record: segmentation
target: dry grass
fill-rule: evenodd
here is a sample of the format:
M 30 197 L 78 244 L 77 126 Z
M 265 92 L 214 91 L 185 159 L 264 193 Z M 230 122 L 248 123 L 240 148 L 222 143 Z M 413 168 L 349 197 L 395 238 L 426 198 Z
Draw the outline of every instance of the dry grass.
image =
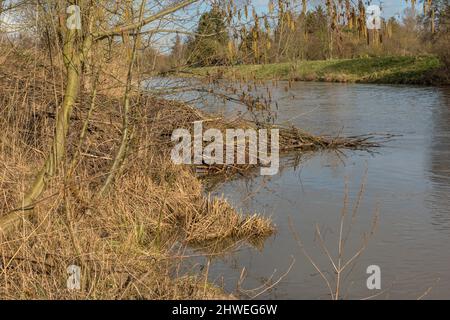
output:
M 262 216 L 238 213 L 225 199 L 211 198 L 206 194 L 198 173 L 210 175 L 231 175 L 250 172 L 254 165 L 229 166 L 177 166 L 170 161 L 171 135 L 174 129 L 181 128 L 191 129 L 194 121 L 204 121 L 204 128 L 262 128 L 260 124 L 240 119 L 228 120 L 203 113 L 185 104 L 136 93 L 133 100 L 131 119 L 132 134 L 127 159 L 112 188 L 106 196 L 100 197 L 98 192 L 109 170 L 121 136 L 121 102 L 111 91 L 111 81 L 103 81 L 101 85 L 94 110 L 87 127 L 88 133 L 80 148 L 79 134 L 88 113 L 91 98 L 88 89 L 83 89 L 72 116 L 67 149 L 67 159 L 59 169 L 59 174 L 48 182 L 48 187 L 34 208 L 33 221 L 24 221 L 9 235 L 0 235 L 0 298 L 39 299 L 195 299 L 225 297 L 222 291 L 205 282 L 208 276 L 188 273 L 189 258 L 184 255 L 187 246 L 201 248 L 206 255 L 217 254 L 245 242 L 259 247 L 275 230 L 271 220 Z M 42 58 L 31 52 L 11 53 L 7 61 L 0 65 L 0 125 L 3 129 L 0 142 L 0 214 L 5 214 L 17 206 L 37 169 L 42 165 L 53 136 L 56 109 L 62 98 L 63 77 Z M 285 153 L 328 148 L 366 148 L 376 146 L 364 137 L 342 138 L 315 137 L 295 128 L 277 127 L 280 131 L 280 150 Z M 78 291 L 66 290 L 67 267 L 73 264 L 80 266 L 82 271 L 82 288 Z
M 26 299 L 195 299 L 225 297 L 222 291 L 209 284 L 205 286 L 204 275 L 189 274 L 183 254 L 187 245 L 205 246 L 209 243 L 253 241 L 269 236 L 275 230 L 270 220 L 256 215 L 249 216 L 238 213 L 223 199 L 205 197 L 202 184 L 191 168 L 173 165 L 168 158 L 170 147 L 165 136 L 165 123 L 156 115 L 164 110 L 175 112 L 181 105 L 148 97 L 136 97 L 133 118 L 133 137 L 127 161 L 107 197 L 97 197 L 98 189 L 107 173 L 120 137 L 120 101 L 101 93 L 98 97 L 97 106 L 88 127 L 88 136 L 82 147 L 81 156 L 72 175 L 67 173 L 73 157 L 78 150 L 79 132 L 87 113 L 89 102 L 89 94 L 83 91 L 72 117 L 67 160 L 60 170 L 60 174 L 49 182 L 47 189 L 35 207 L 35 220 L 22 222 L 13 233 L 0 236 L 0 297 Z M 47 65 L 36 66 L 35 57 L 26 53 L 0 65 L 0 100 L 2 133 L 0 141 L 0 212 L 4 214 L 15 208 L 37 168 L 41 166 L 53 134 L 55 107 L 61 99 L 61 90 Z M 74 264 L 82 267 L 82 288 L 78 291 L 67 291 L 67 267 Z

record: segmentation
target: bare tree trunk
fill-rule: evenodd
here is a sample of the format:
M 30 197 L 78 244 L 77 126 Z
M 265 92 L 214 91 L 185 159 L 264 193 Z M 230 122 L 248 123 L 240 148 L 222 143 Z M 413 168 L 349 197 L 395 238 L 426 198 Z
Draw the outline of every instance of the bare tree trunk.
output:
M 81 37 L 78 30 L 68 30 L 63 27 L 65 35 L 65 43 L 62 52 L 66 69 L 66 81 L 64 98 L 62 104 L 57 113 L 55 133 L 50 151 L 43 166 L 34 179 L 30 187 L 23 197 L 20 207 L 4 215 L 0 216 L 0 232 L 8 232 L 20 220 L 28 218 L 32 216 L 35 203 L 47 186 L 48 180 L 55 176 L 65 156 L 66 138 L 69 128 L 71 113 L 79 92 L 81 69 L 81 64 L 90 53 L 92 44 L 95 41 L 123 34 L 128 34 L 140 29 L 143 26 L 179 10 L 200 0 L 186 0 L 176 3 L 150 16 L 131 23 L 98 33 L 93 32 L 94 20 L 94 16 L 91 10 L 96 7 L 95 1 L 90 1 L 82 11 L 88 13 L 88 26 L 81 45 L 76 40 Z M 116 171 L 115 167 L 120 168 L 123 157 L 125 155 L 129 137 L 128 129 L 125 129 L 121 145 L 111 172 L 113 178 Z M 131 81 L 130 79 L 125 96 L 125 109 L 129 109 L 130 101 L 129 97 L 131 86 Z M 66 5 L 68 6 L 73 5 L 72 1 L 67 0 Z M 133 51 L 136 56 L 136 47 Z M 132 58 L 131 67 L 135 58 Z M 131 78 L 131 70 L 128 77 Z M 141 19 L 143 11 L 141 9 Z M 123 128 L 127 128 L 126 124 Z
M 434 34 L 436 30 L 435 23 L 435 10 L 432 6 L 431 11 L 431 33 Z
M 66 78 L 67 80 L 63 102 L 57 113 L 55 133 L 50 152 L 43 166 L 34 179 L 30 187 L 24 196 L 20 207 L 7 214 L 0 217 L 0 231 L 7 232 L 17 222 L 21 219 L 30 217 L 33 213 L 34 204 L 37 199 L 45 189 L 49 179 L 55 175 L 65 155 L 66 137 L 68 132 L 71 113 L 78 95 L 79 86 L 80 82 L 81 62 L 83 58 L 88 52 L 92 42 L 89 34 L 83 42 L 81 51 L 76 48 L 76 42 L 78 31 L 74 30 L 66 30 L 66 38 L 63 53 L 66 70 L 67 74 Z
M 100 191 L 100 195 L 104 195 L 113 181 L 115 177 L 120 170 L 125 159 L 129 144 L 130 136 L 129 114 L 130 112 L 130 97 L 132 86 L 132 81 L 133 67 L 136 60 L 137 50 L 137 44 L 139 35 L 136 35 L 134 39 L 132 51 L 130 57 L 127 76 L 126 86 L 124 96 L 124 107 L 122 125 L 122 137 L 120 146 L 118 151 L 115 157 L 112 167 L 107 178 Z M 144 1 L 142 1 L 140 6 L 139 21 L 142 21 L 144 6 Z M 137 34 L 139 33 L 141 27 L 137 27 Z M 129 20 L 133 20 L 132 15 Z M 129 36 L 126 34 L 125 38 Z

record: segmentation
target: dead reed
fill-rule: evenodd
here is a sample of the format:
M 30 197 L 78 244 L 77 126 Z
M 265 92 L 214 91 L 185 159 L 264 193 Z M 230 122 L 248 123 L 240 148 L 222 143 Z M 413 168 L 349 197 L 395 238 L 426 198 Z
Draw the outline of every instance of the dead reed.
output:
M 205 291 L 204 275 L 189 274 L 184 266 L 188 259 L 178 258 L 187 245 L 226 241 L 235 243 L 269 236 L 275 230 L 271 221 L 263 217 L 238 213 L 223 199 L 205 197 L 201 183 L 189 167 L 172 165 L 168 156 L 170 148 L 164 136 L 170 132 L 163 119 L 158 116 L 158 110 L 167 109 L 174 113 L 179 104 L 142 96 L 134 97 L 132 119 L 133 133 L 126 162 L 109 193 L 99 198 L 98 190 L 109 170 L 113 155 L 120 139 L 120 100 L 110 95 L 110 87 L 99 91 L 95 107 L 87 126 L 87 136 L 81 144 L 79 135 L 89 110 L 89 91 L 83 91 L 72 116 L 67 148 L 67 158 L 59 169 L 60 173 L 49 181 L 48 187 L 33 209 L 35 213 L 33 221 L 24 220 L 11 233 L 0 235 L 0 297 L 24 299 L 193 299 L 224 297 L 223 292 L 210 283 Z M 0 64 L 0 124 L 4 130 L 0 140 L 0 213 L 5 214 L 15 208 L 37 169 L 41 166 L 53 135 L 56 107 L 61 100 L 61 90 L 50 67 L 43 60 L 41 65 L 35 63 L 36 57 L 26 52 L 18 56 L 10 56 L 16 61 Z M 71 264 L 81 266 L 81 291 L 67 290 L 67 267 Z
M 224 199 L 205 196 L 204 185 L 197 175 L 244 174 L 253 169 L 255 165 L 225 166 L 177 166 L 170 161 L 171 135 L 176 128 L 192 128 L 193 121 L 203 121 L 205 128 L 260 128 L 262 124 L 240 119 L 227 120 L 222 117 L 206 114 L 186 104 L 136 93 L 132 101 L 130 140 L 126 160 L 107 195 L 98 196 L 99 189 L 108 174 L 121 136 L 121 102 L 111 92 L 111 82 L 104 82 L 99 91 L 94 109 L 90 110 L 90 91 L 83 88 L 72 117 L 65 160 L 59 169 L 59 174 L 48 181 L 47 188 L 40 199 L 34 206 L 34 219 L 22 221 L 12 233 L 0 235 L 0 297 L 26 299 L 167 299 L 223 297 L 223 293 L 212 285 L 205 286 L 204 277 L 186 274 L 181 252 L 188 246 L 215 248 L 231 247 L 235 244 L 244 242 L 259 245 L 276 230 L 269 219 L 255 214 L 251 215 L 239 213 Z M 3 129 L 0 142 L 0 215 L 15 209 L 26 188 L 48 151 L 54 131 L 56 110 L 62 99 L 62 83 L 55 68 L 29 50 L 18 54 L 10 54 L 7 63 L 0 64 L 0 125 Z M 269 126 L 279 128 L 281 151 L 285 153 L 332 148 L 363 149 L 376 146 L 368 137 L 332 138 L 309 135 L 296 128 Z M 68 265 L 80 265 L 82 272 L 82 286 L 80 291 L 69 291 L 66 286 Z M 88 113 L 87 133 L 83 140 L 79 138 Z

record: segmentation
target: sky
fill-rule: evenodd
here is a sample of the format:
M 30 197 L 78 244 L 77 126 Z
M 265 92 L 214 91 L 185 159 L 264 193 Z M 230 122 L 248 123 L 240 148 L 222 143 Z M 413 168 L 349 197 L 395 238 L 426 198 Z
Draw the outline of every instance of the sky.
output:
M 383 11 L 382 12 L 382 16 L 385 18 L 389 18 L 393 16 L 397 17 L 397 19 L 401 19 L 403 13 L 406 8 L 410 7 L 410 1 L 406 2 L 406 0 L 372 0 L 372 4 L 382 4 Z M 12 22 L 11 18 L 4 14 L 0 16 L 0 28 L 4 31 L 14 32 L 14 27 L 8 24 Z M 266 12 L 268 9 L 268 4 L 269 0 L 251 0 L 252 5 L 260 12 Z M 157 41 L 161 48 L 165 47 L 167 48 L 172 46 L 173 42 L 173 35 L 164 35 Z M 308 0 L 309 10 L 320 4 L 324 4 L 325 0 Z M 418 0 L 417 7 L 419 13 L 421 5 Z M 195 28 L 195 21 L 192 21 L 192 24 Z M 297 3 L 301 4 L 301 0 L 297 0 Z M 352 2 L 357 3 L 357 0 L 352 0 Z
M 405 9 L 410 7 L 410 1 L 406 2 L 406 0 L 371 0 L 371 4 L 375 4 L 379 5 L 382 4 L 383 11 L 381 16 L 387 19 L 394 16 L 401 21 L 401 18 Z M 166 51 L 173 46 L 174 35 L 164 35 L 157 41 L 160 51 Z M 268 11 L 268 6 L 269 0 L 242 0 L 242 2 L 246 1 L 250 1 L 257 11 L 261 13 Z M 313 9 L 315 7 L 320 4 L 324 5 L 325 0 L 308 0 L 309 9 Z M 418 12 L 420 12 L 421 5 L 419 0 L 416 5 Z M 193 28 L 195 28 L 196 21 L 192 21 Z M 300 4 L 302 0 L 296 0 L 296 3 Z M 359 0 L 352 0 L 353 3 L 357 3 Z
M 399 15 L 402 16 L 403 11 L 411 5 L 409 0 L 408 3 L 404 0 L 372 0 L 372 4 L 380 5 L 381 3 L 383 9 L 382 16 L 386 18 Z M 262 12 L 266 10 L 268 2 L 268 0 L 253 0 L 252 2 L 258 10 Z M 325 2 L 322 0 L 308 0 L 308 3 L 310 3 L 310 6 L 314 7 L 319 4 Z M 419 8 L 420 4 L 415 5 Z M 356 3 L 356 0 L 353 1 Z

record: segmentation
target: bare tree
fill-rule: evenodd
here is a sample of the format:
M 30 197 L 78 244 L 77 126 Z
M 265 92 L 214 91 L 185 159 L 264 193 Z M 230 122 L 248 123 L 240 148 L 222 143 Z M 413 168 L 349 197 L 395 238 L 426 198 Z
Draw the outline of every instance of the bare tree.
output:
M 66 73 L 65 79 L 64 98 L 57 111 L 55 132 L 51 147 L 44 164 L 35 177 L 18 208 L 0 217 L 0 230 L 7 232 L 21 219 L 31 217 L 35 203 L 45 189 L 49 179 L 55 176 L 66 155 L 66 140 L 69 129 L 72 110 L 77 100 L 80 88 L 80 80 L 83 72 L 82 67 L 92 53 L 92 48 L 95 43 L 118 36 L 124 36 L 136 35 L 142 32 L 150 32 L 142 29 L 151 24 L 151 33 L 158 33 L 161 28 L 157 23 L 155 27 L 152 23 L 157 22 L 182 9 L 199 1 L 195 0 L 174 1 L 166 6 L 159 5 L 149 1 L 143 1 L 141 5 L 140 17 L 137 21 L 132 13 L 125 23 L 114 24 L 123 9 L 130 1 L 106 2 L 101 5 L 92 0 L 72 1 L 66 0 L 63 5 L 64 9 L 77 4 L 81 13 L 82 29 L 74 28 L 67 25 L 67 18 L 59 18 L 57 28 L 62 35 L 63 45 L 60 54 L 63 60 Z M 110 174 L 103 190 L 109 185 L 122 161 L 129 136 L 128 130 L 127 117 L 129 109 L 129 98 L 131 82 L 131 75 L 136 53 L 136 44 L 132 48 L 133 53 L 129 63 L 129 69 L 124 100 L 124 107 L 123 139 L 115 160 Z M 51 7 L 53 3 L 37 1 L 38 5 Z

